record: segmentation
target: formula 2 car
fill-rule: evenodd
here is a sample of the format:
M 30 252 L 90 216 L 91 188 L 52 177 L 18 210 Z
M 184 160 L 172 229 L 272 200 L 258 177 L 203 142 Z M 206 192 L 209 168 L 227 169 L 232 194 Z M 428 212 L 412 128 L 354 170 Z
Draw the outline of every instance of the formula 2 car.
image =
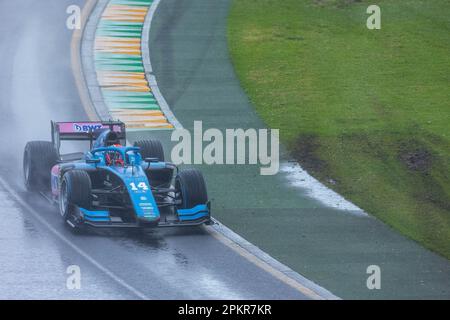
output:
M 190 226 L 211 223 L 210 206 L 204 179 L 200 171 L 191 169 L 181 171 L 173 164 L 164 161 L 163 145 L 157 140 L 146 140 L 134 142 L 134 146 L 126 146 L 126 131 L 125 124 L 121 122 L 55 122 L 51 121 L 52 142 L 36 141 L 28 142 L 24 152 L 23 165 L 25 184 L 28 190 L 37 191 L 46 196 L 52 202 L 59 205 L 60 214 L 69 225 L 76 229 L 86 226 L 101 227 L 143 227 Z M 83 153 L 60 154 L 61 141 L 90 141 L 90 151 Z

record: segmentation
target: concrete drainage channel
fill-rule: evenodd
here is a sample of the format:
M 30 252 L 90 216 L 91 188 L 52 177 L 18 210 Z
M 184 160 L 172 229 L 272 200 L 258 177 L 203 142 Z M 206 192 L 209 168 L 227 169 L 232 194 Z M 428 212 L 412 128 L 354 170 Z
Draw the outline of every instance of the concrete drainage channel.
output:
M 81 57 L 82 73 L 87 85 L 78 87 L 87 91 L 79 94 L 89 96 L 98 118 L 104 120 L 119 118 L 126 123 L 129 130 L 169 130 L 182 127 L 171 110 L 160 92 L 151 66 L 147 41 L 149 35 L 151 22 L 160 0 L 98 0 L 89 15 L 89 19 L 84 27 L 83 35 L 81 41 Z M 339 299 L 338 297 L 292 270 L 238 235 L 215 219 L 216 224 L 206 228 L 213 237 L 248 260 L 286 284 L 301 292 L 312 299 Z

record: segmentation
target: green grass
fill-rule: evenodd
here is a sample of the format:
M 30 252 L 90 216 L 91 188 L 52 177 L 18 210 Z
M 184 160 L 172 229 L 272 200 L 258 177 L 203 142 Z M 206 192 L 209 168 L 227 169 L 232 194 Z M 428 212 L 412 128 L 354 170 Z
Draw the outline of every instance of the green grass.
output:
M 366 7 L 374 1 L 325 0 L 234 0 L 229 18 L 228 37 L 232 59 L 241 82 L 259 114 L 269 127 L 280 128 L 281 138 L 301 164 L 312 174 L 356 204 L 411 238 L 450 259 L 450 2 L 446 0 L 377 0 L 382 12 L 382 30 L 370 30 L 366 29 Z

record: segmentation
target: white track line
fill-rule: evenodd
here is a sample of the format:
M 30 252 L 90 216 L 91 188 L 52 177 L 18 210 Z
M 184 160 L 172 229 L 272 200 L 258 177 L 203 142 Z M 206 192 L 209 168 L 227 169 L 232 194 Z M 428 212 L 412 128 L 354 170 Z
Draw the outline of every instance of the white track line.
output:
M 212 219 L 217 223 L 206 229 L 213 237 L 261 269 L 270 274 L 275 278 L 287 285 L 300 292 L 307 297 L 314 300 L 341 300 L 337 296 L 291 269 L 287 266 L 278 261 L 262 250 L 246 240 L 219 222 L 215 219 Z
M 51 225 L 38 213 L 28 204 L 24 201 L 16 191 L 12 190 L 6 181 L 0 175 L 0 184 L 5 191 L 8 192 L 11 197 L 30 213 L 43 225 L 48 228 L 50 232 L 54 234 L 54 235 L 88 261 L 102 272 L 112 279 L 115 282 L 132 293 L 139 298 L 145 300 L 150 300 L 150 298 L 140 291 L 129 284 L 106 267 L 104 266 L 83 250 L 76 245 L 72 243 L 69 239 L 62 234 Z

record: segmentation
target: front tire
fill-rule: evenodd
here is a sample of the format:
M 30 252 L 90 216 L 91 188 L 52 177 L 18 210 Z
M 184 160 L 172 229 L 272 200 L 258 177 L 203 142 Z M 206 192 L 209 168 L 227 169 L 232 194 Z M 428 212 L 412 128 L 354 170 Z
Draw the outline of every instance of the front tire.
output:
M 90 177 L 87 172 L 80 170 L 72 170 L 65 173 L 62 180 L 60 190 L 59 201 L 60 213 L 64 220 L 69 223 L 72 227 L 77 228 L 81 225 L 82 219 L 79 208 L 90 209 L 92 202 L 92 185 Z
M 23 168 L 25 184 L 26 188 L 30 191 L 47 191 L 51 190 L 51 168 L 58 163 L 59 159 L 57 151 L 51 142 L 43 141 L 33 141 L 27 143 L 24 151 L 23 162 Z
M 189 209 L 201 204 L 206 204 L 208 200 L 206 185 L 202 173 L 198 170 L 194 169 L 182 170 L 176 177 L 175 180 L 175 187 L 178 198 L 182 201 L 178 206 L 179 209 Z

